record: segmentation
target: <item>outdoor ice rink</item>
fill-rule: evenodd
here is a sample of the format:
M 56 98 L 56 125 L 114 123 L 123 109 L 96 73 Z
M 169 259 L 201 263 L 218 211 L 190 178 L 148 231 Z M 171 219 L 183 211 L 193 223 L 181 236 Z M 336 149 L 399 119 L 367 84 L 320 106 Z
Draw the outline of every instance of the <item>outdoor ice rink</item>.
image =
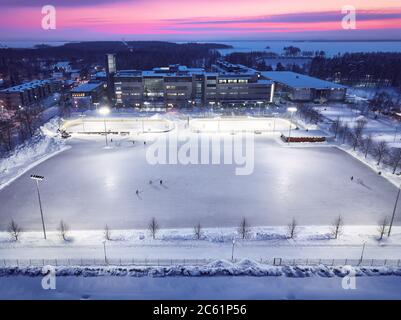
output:
M 254 171 L 251 175 L 235 176 L 235 164 L 200 165 L 166 164 L 151 165 L 146 161 L 146 154 L 151 145 L 150 139 L 156 135 L 166 135 L 166 133 L 146 133 L 127 136 L 109 135 L 113 140 L 109 148 L 104 148 L 105 141 L 103 136 L 75 135 L 67 141 L 73 147 L 40 164 L 0 191 L 1 214 L 0 229 L 5 229 L 12 218 L 26 229 L 40 230 L 41 224 L 35 184 L 28 178 L 32 173 L 44 175 L 46 180 L 40 184 L 45 220 L 49 229 L 55 229 L 61 219 L 68 223 L 72 229 L 89 229 L 102 228 L 107 224 L 112 228 L 146 228 L 150 219 L 155 216 L 161 228 L 192 227 L 199 221 L 206 227 L 220 227 L 237 226 L 243 216 L 253 225 L 286 225 L 294 217 L 303 225 L 327 225 L 341 213 L 346 224 L 376 224 L 382 217 L 391 215 L 397 190 L 393 185 L 363 164 L 337 148 L 325 146 L 301 147 L 294 146 L 288 147 L 277 142 L 278 137 L 266 133 L 255 135 Z M 222 135 L 231 135 L 224 133 L 202 133 L 214 139 Z M 164 184 L 159 184 L 161 178 Z

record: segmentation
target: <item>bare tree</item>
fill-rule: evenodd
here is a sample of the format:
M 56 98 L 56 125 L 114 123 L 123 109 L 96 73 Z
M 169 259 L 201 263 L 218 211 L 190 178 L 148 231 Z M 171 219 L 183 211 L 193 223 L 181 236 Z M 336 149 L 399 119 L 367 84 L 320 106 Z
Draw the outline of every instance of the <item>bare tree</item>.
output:
M 14 127 L 14 126 L 10 120 L 1 120 L 0 118 L 0 146 L 3 145 L 8 152 L 12 149 L 12 131 Z
M 342 140 L 342 144 L 344 144 L 345 143 L 347 138 L 349 134 L 349 127 L 347 123 L 345 123 L 341 128 Z
M 110 241 L 111 239 L 111 232 L 108 225 L 105 225 L 104 230 L 104 236 L 105 240 L 106 240 Z
M 387 143 L 386 141 L 379 141 L 379 142 L 375 144 L 375 148 L 374 149 L 376 156 L 378 160 L 377 161 L 377 165 L 381 165 L 380 164 L 382 160 L 384 155 L 388 152 Z
M 377 229 L 379 233 L 379 240 L 382 240 L 385 233 L 387 232 L 388 220 L 387 218 L 383 218 L 378 224 L 378 229 Z
M 363 119 L 360 119 L 356 121 L 356 125 L 353 130 L 352 133 L 351 138 L 352 136 L 352 143 L 353 149 L 355 152 L 356 148 L 361 141 L 364 130 L 367 123 L 367 121 Z
M 199 240 L 202 236 L 202 227 L 199 221 L 198 224 L 194 226 L 194 235 L 197 240 Z
M 344 224 L 343 219 L 341 215 L 340 215 L 333 221 L 332 226 L 332 231 L 331 233 L 335 240 L 336 239 L 337 239 L 339 235 L 341 235 L 343 232 L 343 226 Z
M 8 227 L 8 231 L 13 239 L 16 241 L 20 240 L 19 239 L 19 237 L 23 230 L 14 220 L 12 220 Z
M 370 133 L 369 136 L 365 138 L 363 142 L 365 155 L 365 159 L 366 159 L 372 145 L 372 136 Z
M 334 133 L 335 134 L 334 138 L 337 139 L 338 134 L 340 126 L 341 126 L 342 122 L 341 122 L 339 117 L 337 117 L 336 120 L 334 120 L 332 124 L 331 129 Z
M 60 234 L 64 241 L 67 241 L 67 234 L 69 230 L 69 226 L 62 220 L 61 219 L 59 226 L 58 231 L 59 229 Z
M 249 235 L 251 230 L 250 226 L 246 218 L 244 217 L 243 217 L 238 228 L 238 233 L 241 237 L 242 239 L 246 239 Z
M 296 236 L 298 224 L 295 218 L 294 217 L 290 223 L 289 223 L 287 227 L 288 227 L 288 238 L 292 239 Z
M 159 226 L 155 218 L 153 217 L 150 222 L 148 226 L 149 231 L 150 231 L 153 238 L 154 240 L 156 236 L 157 231 L 158 233 L 159 227 Z
M 401 149 L 399 148 L 393 148 L 389 154 L 389 162 L 393 169 L 392 173 L 395 174 L 398 167 L 401 162 Z

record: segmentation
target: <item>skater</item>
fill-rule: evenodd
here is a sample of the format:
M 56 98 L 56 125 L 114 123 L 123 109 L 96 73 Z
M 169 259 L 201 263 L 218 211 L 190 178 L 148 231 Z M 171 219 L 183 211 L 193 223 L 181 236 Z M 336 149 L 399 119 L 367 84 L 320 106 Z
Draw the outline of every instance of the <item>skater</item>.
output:
M 110 142 L 111 140 L 111 143 L 113 143 L 113 139 L 111 138 Z
M 137 188 L 136 193 L 137 197 L 139 194 L 139 190 Z
M 354 178 L 352 175 L 350 179 L 352 182 Z
M 153 183 L 152 180 L 149 180 L 149 184 L 151 185 Z
M 135 141 L 132 141 L 133 146 L 135 143 Z
M 163 183 L 162 179 L 161 181 L 160 179 L 160 185 L 164 184 Z
M 144 141 L 144 145 L 146 145 L 146 141 Z

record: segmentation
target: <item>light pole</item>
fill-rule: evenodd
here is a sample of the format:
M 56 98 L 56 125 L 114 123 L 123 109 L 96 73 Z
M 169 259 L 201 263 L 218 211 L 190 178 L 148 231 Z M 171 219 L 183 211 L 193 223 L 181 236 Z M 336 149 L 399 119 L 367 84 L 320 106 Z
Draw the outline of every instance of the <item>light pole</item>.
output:
M 108 146 L 107 132 L 106 123 L 106 116 L 110 113 L 110 109 L 107 107 L 103 107 L 99 109 L 99 113 L 104 117 L 104 126 L 105 138 L 106 146 Z
M 393 210 L 391 221 L 389 227 L 388 233 L 388 237 L 390 237 L 391 233 L 392 226 L 394 221 L 395 215 L 397 208 L 399 197 L 400 197 L 401 185 L 400 185 L 398 189 L 397 195 L 395 203 Z
M 84 132 L 85 134 L 85 125 L 84 120 L 85 116 L 86 115 L 82 114 L 80 116 L 82 120 L 83 133 Z
M 234 251 L 235 243 L 235 239 L 233 239 L 232 242 L 232 253 L 231 260 L 234 261 Z
M 44 239 L 47 239 L 46 235 L 46 231 L 44 219 L 43 213 L 41 200 L 39 186 L 39 181 L 43 181 L 44 179 L 44 177 L 42 176 L 36 175 L 32 175 L 30 176 L 32 180 L 36 181 L 36 185 L 38 198 L 40 211 L 42 224 L 43 229 Z
M 106 241 L 104 239 L 103 243 L 104 253 L 104 258 L 105 264 L 108 264 L 107 259 L 106 245 Z
M 290 144 L 291 135 L 292 127 L 292 123 L 293 115 L 297 110 L 297 108 L 295 107 L 289 107 L 288 109 L 287 107 L 287 112 L 288 110 L 291 114 L 290 123 L 289 129 L 288 144 Z
M 363 243 L 363 244 L 361 256 L 360 261 L 360 263 L 362 263 L 365 249 L 366 245 L 366 242 Z

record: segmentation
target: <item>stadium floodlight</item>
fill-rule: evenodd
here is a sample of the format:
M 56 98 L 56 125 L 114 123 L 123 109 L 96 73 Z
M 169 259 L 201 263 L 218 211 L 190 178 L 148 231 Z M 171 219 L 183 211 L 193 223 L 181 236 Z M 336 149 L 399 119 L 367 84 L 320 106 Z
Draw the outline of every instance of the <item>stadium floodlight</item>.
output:
M 109 114 L 110 114 L 110 109 L 107 107 L 101 107 L 98 111 L 101 115 L 105 117 L 106 116 Z M 108 145 L 107 131 L 106 122 L 106 118 L 102 119 L 104 120 L 104 130 L 105 136 L 106 148 Z
M 42 205 L 40 193 L 39 186 L 39 181 L 43 181 L 44 180 L 44 176 L 42 176 L 33 174 L 29 177 L 33 180 L 36 181 L 36 185 L 38 198 L 40 211 L 41 218 L 43 231 L 44 237 L 44 239 L 47 239 L 46 235 L 46 231 L 44 219 Z
M 291 135 L 292 125 L 293 114 L 298 111 L 296 107 L 289 107 L 288 106 L 287 111 L 291 113 L 291 115 L 289 129 L 288 144 L 290 144 Z
M 102 116 L 106 116 L 106 115 L 110 114 L 110 109 L 107 107 L 101 107 L 98 111 Z

